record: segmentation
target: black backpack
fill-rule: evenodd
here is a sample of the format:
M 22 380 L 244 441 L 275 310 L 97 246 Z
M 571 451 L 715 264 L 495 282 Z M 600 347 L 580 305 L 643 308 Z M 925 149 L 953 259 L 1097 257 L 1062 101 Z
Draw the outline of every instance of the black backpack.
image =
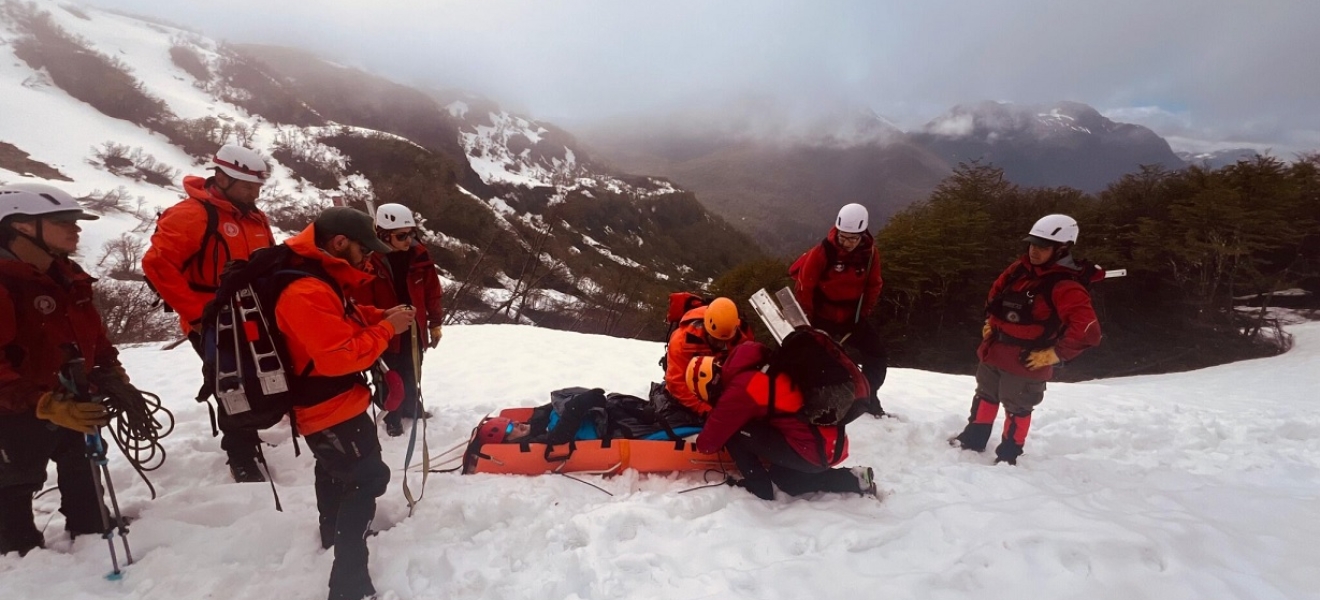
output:
M 772 383 L 778 374 L 785 374 L 801 392 L 803 397 L 803 407 L 795 414 L 812 425 L 837 426 L 850 422 L 864 412 L 869 388 L 860 370 L 841 347 L 825 331 L 803 327 L 794 331 L 784 338 L 779 348 L 771 354 L 766 372 Z M 770 385 L 769 410 L 775 413 L 774 384 Z
M 276 324 L 275 306 L 282 292 L 293 282 L 306 277 L 314 277 L 327 283 L 341 299 L 346 316 L 352 314 L 351 305 L 334 279 L 317 262 L 298 260 L 288 245 L 280 245 L 255 251 L 247 261 L 232 261 L 225 266 L 215 298 L 206 306 L 202 319 L 204 389 L 212 394 L 221 408 L 218 420 L 227 427 L 246 429 L 265 429 L 275 425 L 296 406 L 309 406 L 339 395 L 366 380 L 360 373 L 334 377 L 312 377 L 313 364 L 309 363 L 302 372 L 293 373 L 285 339 Z

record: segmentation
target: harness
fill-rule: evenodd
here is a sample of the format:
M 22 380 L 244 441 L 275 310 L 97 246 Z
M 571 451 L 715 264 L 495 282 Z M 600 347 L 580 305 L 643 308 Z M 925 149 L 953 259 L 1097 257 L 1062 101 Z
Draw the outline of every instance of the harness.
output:
M 1062 281 L 1075 281 L 1086 287 L 1089 280 L 1087 273 L 1094 271 L 1094 267 L 1088 263 L 1075 273 L 1054 271 L 1038 277 L 1038 283 L 1022 290 L 1012 290 L 1014 284 L 1031 275 L 1030 267 L 1020 264 L 1010 275 L 1002 291 L 987 303 L 986 314 L 1015 325 L 1040 325 L 1043 333 L 1034 338 L 1021 338 L 996 330 L 995 334 L 998 341 L 1019 346 L 1031 350 L 1052 347 L 1063 336 L 1064 326 L 1053 299 L 1053 293 L 1056 286 Z M 1042 319 L 1035 318 L 1034 306 L 1038 300 L 1043 301 L 1048 309 L 1048 315 Z

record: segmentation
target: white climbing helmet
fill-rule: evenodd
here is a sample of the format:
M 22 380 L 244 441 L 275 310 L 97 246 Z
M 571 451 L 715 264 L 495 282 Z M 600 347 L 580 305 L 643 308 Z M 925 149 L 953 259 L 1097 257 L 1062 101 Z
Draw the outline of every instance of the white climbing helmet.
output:
M 212 160 L 212 167 L 219 169 L 233 179 L 255 183 L 264 184 L 270 173 L 268 165 L 262 157 L 253 150 L 234 144 L 225 144 L 217 151 Z
M 49 185 L 34 183 L 19 183 L 0 187 L 0 219 L 16 216 L 43 216 L 63 213 L 74 215 L 76 220 L 96 220 L 100 217 L 85 212 L 77 200 L 68 193 Z
M 1022 241 L 1029 242 L 1039 242 L 1060 244 L 1073 243 L 1077 241 L 1079 230 L 1076 220 L 1066 215 L 1060 214 L 1051 214 L 1041 218 L 1034 224 L 1029 233 Z
M 841 208 L 836 219 L 836 223 L 835 227 L 841 232 L 848 233 L 859 233 L 867 231 L 868 227 L 868 211 L 864 206 L 854 203 L 845 205 Z
M 378 207 L 375 220 L 377 229 L 391 230 L 416 227 L 416 222 L 412 210 L 405 206 L 395 203 L 388 203 Z

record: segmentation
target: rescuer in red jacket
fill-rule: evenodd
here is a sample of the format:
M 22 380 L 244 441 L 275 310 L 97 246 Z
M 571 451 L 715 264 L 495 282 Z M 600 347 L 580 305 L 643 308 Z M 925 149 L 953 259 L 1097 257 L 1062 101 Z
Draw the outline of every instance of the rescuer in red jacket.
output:
M 99 218 L 84 212 L 73 196 L 49 185 L 18 184 L 0 188 L 0 346 L 5 350 L 0 355 L 0 554 L 14 552 L 21 555 L 44 544 L 44 536 L 34 521 L 33 496 L 46 481 L 49 463 L 55 462 L 64 528 L 71 535 L 104 533 L 103 508 L 85 450 L 84 436 L 108 422 L 104 405 L 77 399 L 60 381 L 61 371 L 73 358 L 81 358 L 87 373 L 95 366 L 110 369 L 127 379 L 93 302 L 92 278 L 68 257 L 77 249 L 81 229 L 77 221 Z
M 812 326 L 827 332 L 842 345 L 855 351 L 862 370 L 870 385 L 870 396 L 867 412 L 878 417 L 885 414 L 878 396 L 878 389 L 883 385 L 887 372 L 887 354 L 880 336 L 868 319 L 875 307 L 883 285 L 879 253 L 873 237 L 868 230 L 868 214 L 866 208 L 858 204 L 848 204 L 840 210 L 834 226 L 821 243 L 807 251 L 789 270 L 795 282 L 795 296 Z
M 1022 453 L 1034 408 L 1041 403 L 1054 367 L 1101 343 L 1101 332 L 1087 286 L 1105 276 L 1098 267 L 1074 260 L 1070 253 L 1078 237 L 1078 223 L 1067 215 L 1050 214 L 1037 221 L 1024 241 L 1029 244 L 1028 251 L 1001 274 L 991 288 L 987 302 L 987 318 L 978 352 L 977 386 L 966 428 L 950 442 L 966 450 L 985 451 L 1001 403 L 1007 412 L 1001 441 L 996 450 L 996 462 L 1014 464 Z

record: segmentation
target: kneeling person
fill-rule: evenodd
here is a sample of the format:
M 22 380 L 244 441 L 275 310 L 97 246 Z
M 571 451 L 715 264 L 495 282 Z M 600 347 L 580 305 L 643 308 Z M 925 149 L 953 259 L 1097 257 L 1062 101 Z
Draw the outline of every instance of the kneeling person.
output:
M 769 361 L 770 350 L 763 344 L 752 342 L 738 345 L 721 368 L 712 357 L 693 358 L 687 369 L 688 384 L 706 401 L 717 398 L 696 443 L 698 452 L 714 453 L 726 448 L 744 477 L 741 485 L 761 499 L 774 499 L 774 486 L 793 496 L 814 492 L 847 492 L 873 496 L 877 493 L 870 467 L 834 468 L 846 457 L 847 440 L 842 427 L 814 424 L 792 412 L 802 405 L 802 395 L 784 373 L 777 374 L 773 383 L 762 369 Z

